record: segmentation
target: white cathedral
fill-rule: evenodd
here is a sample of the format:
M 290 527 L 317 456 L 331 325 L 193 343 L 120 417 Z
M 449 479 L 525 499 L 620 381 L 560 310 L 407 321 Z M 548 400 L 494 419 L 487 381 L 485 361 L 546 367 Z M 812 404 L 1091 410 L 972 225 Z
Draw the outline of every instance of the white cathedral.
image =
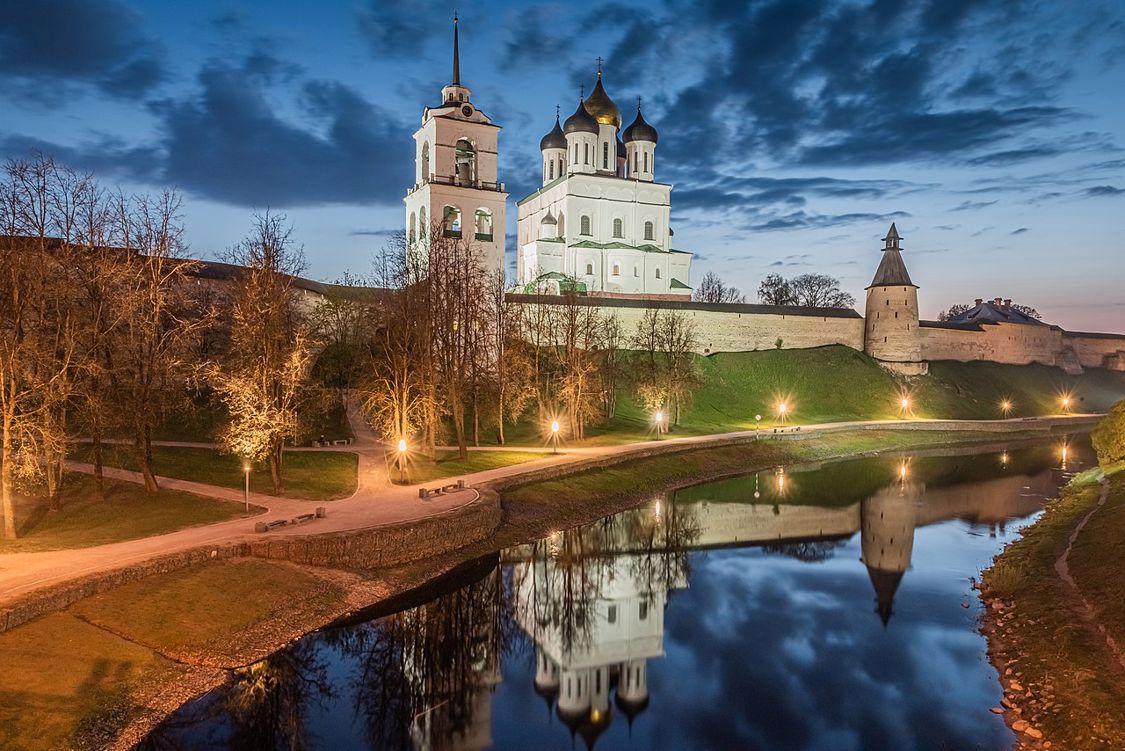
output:
M 596 84 L 589 97 L 581 97 L 576 111 L 562 123 L 557 112 L 554 127 L 541 141 L 543 187 L 518 202 L 517 250 L 517 282 L 527 293 L 556 294 L 573 289 L 591 296 L 691 300 L 690 273 L 692 254 L 671 247 L 670 204 L 671 185 L 654 181 L 657 130 L 642 117 L 639 101 L 635 120 L 621 133 L 621 112 L 604 89 L 599 61 Z M 442 89 L 442 105 L 424 110 L 421 126 L 416 133 L 416 180 L 405 199 L 408 242 L 412 245 L 436 226 L 446 236 L 473 239 L 482 249 L 489 264 L 499 270 L 505 265 L 505 207 L 507 194 L 498 179 L 498 126 L 470 103 L 470 90 L 460 84 L 458 29 L 454 19 L 453 82 Z

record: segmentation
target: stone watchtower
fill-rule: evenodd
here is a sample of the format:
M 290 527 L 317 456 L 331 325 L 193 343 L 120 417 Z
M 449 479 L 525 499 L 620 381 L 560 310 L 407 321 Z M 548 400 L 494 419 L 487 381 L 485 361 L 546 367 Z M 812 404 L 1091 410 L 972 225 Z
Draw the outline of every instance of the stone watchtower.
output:
M 886 237 L 882 258 L 873 280 L 867 288 L 865 324 L 864 351 L 890 370 L 906 375 L 922 375 L 928 371 L 928 364 L 922 360 L 919 326 L 919 309 L 917 297 L 917 286 L 912 283 L 902 258 L 900 244 L 901 238 L 893 222 Z

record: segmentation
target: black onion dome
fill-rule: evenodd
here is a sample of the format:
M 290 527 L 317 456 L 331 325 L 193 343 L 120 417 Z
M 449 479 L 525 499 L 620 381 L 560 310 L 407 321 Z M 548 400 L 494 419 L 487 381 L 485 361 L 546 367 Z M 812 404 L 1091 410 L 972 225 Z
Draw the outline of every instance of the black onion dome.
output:
M 549 149 L 566 149 L 567 147 L 564 133 L 561 127 L 558 115 L 556 115 L 556 120 L 553 129 L 541 139 L 540 146 L 541 151 Z
M 658 142 L 658 135 L 656 129 L 645 120 L 639 109 L 637 115 L 633 123 L 625 129 L 623 136 L 624 142 L 628 143 L 635 141 L 648 141 L 655 144 Z
M 580 99 L 579 105 L 576 111 L 563 123 L 563 130 L 565 134 L 581 132 L 597 134 L 599 131 L 598 122 L 585 107 L 584 102 Z

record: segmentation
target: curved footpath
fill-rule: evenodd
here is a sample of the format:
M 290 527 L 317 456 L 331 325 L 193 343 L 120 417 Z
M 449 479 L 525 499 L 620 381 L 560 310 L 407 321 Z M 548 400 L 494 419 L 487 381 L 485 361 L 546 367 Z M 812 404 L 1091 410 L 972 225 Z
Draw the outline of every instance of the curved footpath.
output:
M 93 547 L 33 553 L 0 554 L 0 606 L 8 605 L 37 590 L 93 575 L 121 569 L 169 554 L 228 545 L 360 530 L 412 522 L 449 513 L 474 503 L 480 496 L 471 486 L 526 476 L 538 480 L 566 466 L 572 472 L 584 463 L 597 463 L 609 459 L 744 442 L 757 436 L 754 430 L 630 443 L 612 446 L 568 449 L 536 460 L 460 476 L 469 487 L 465 490 L 425 499 L 419 498 L 418 489 L 455 481 L 451 478 L 419 485 L 393 486 L 388 477 L 382 443 L 353 410 L 348 410 L 356 437 L 353 445 L 312 450 L 352 452 L 359 456 L 357 491 L 347 499 L 324 502 L 303 501 L 250 493 L 250 502 L 268 510 L 256 516 L 183 529 L 165 534 Z M 1013 432 L 1089 423 L 1096 415 L 1070 415 L 1044 418 L 979 421 L 951 420 L 885 420 L 826 423 L 781 429 L 776 436 L 790 438 L 854 429 L 961 430 L 989 432 Z M 240 503 L 245 499 L 243 491 L 161 477 L 160 486 Z M 286 519 L 311 511 L 317 506 L 326 506 L 328 516 L 300 526 L 285 527 L 263 534 L 253 532 L 256 522 Z M 142 483 L 140 473 L 106 468 L 107 477 Z M 90 471 L 90 465 L 68 464 L 70 470 Z M 762 438 L 776 437 L 773 429 L 761 430 Z

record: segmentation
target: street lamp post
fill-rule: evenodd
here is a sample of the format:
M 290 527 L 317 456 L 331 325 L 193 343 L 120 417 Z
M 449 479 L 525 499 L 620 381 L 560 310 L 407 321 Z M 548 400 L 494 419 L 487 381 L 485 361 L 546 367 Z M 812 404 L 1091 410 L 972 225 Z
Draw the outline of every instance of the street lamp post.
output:
M 664 415 L 662 411 L 657 411 L 654 416 L 655 418 L 656 426 L 658 434 L 663 433 L 664 431 Z
M 405 482 L 405 462 L 407 449 L 408 447 L 405 439 L 400 439 L 397 446 L 398 451 L 397 458 L 397 462 L 399 466 L 400 474 L 400 482 Z
M 245 479 L 244 492 L 245 512 L 248 516 L 249 510 L 249 493 L 250 477 L 251 465 L 247 462 L 243 467 Z
M 551 433 L 552 437 L 553 453 L 557 455 L 559 424 L 558 420 L 553 420 L 551 424 Z
M 905 396 L 900 399 L 900 407 L 904 419 L 909 415 L 910 402 L 909 398 Z
M 1012 407 L 1012 401 L 1006 399 L 1001 402 L 1000 407 L 1002 412 L 1007 419 L 1011 411 Z
M 756 424 L 755 427 L 755 440 L 758 440 L 759 436 L 760 428 L 760 422 L 762 418 L 762 414 L 756 414 L 755 417 Z

